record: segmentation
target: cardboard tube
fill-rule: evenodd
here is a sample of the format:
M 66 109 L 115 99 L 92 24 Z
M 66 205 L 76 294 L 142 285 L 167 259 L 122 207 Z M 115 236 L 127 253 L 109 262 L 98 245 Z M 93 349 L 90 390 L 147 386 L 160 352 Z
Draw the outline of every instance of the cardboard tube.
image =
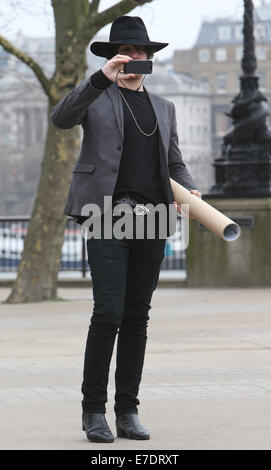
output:
M 189 204 L 189 215 L 191 216 L 225 241 L 233 241 L 240 237 L 241 230 L 240 226 L 197 196 L 193 194 L 188 190 L 171 178 L 170 181 L 174 196 L 177 204 Z

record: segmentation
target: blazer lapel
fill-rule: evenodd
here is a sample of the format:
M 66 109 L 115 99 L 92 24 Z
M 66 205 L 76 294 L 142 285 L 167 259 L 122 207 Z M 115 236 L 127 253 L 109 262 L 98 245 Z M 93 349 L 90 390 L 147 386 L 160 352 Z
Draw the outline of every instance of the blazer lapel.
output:
M 120 94 L 116 82 L 112 85 L 105 89 L 112 101 L 113 106 L 117 121 L 122 140 L 123 142 L 124 136 L 124 124 L 123 107 Z
M 164 111 L 162 107 L 161 102 L 159 99 L 159 97 L 152 93 L 147 90 L 145 86 L 143 86 L 144 89 L 150 101 L 157 119 L 159 132 L 165 153 L 167 148 L 166 143 L 166 130 L 163 124 L 164 120 Z

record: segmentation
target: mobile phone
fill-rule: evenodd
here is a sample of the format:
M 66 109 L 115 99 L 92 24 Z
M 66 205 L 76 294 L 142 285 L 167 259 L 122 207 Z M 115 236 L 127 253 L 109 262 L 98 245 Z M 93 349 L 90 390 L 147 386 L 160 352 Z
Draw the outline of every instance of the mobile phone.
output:
M 151 74 L 152 72 L 152 65 L 153 65 L 151 60 L 132 60 L 128 62 L 123 64 L 123 68 L 124 74 L 134 73 L 135 74 Z

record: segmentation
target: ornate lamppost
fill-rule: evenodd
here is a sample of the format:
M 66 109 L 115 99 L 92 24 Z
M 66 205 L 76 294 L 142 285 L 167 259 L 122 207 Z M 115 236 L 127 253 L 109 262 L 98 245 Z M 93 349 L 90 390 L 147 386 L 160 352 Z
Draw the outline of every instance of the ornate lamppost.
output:
M 270 113 L 266 97 L 259 90 L 259 76 L 256 72 L 257 64 L 255 53 L 253 13 L 253 0 L 244 0 L 244 24 L 243 28 L 244 40 L 243 58 L 241 63 L 243 72 L 240 77 L 240 92 L 232 101 L 233 105 L 230 113 L 226 113 L 232 120 L 232 125 L 223 138 L 221 157 L 214 160 L 216 182 L 207 195 L 218 198 L 239 197 L 270 197 L 271 193 L 271 130 L 268 126 L 267 119 Z

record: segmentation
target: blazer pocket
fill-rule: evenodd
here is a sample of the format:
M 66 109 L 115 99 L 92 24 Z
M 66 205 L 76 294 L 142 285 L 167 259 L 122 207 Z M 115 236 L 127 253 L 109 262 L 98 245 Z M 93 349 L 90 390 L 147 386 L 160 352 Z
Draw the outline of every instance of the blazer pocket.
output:
M 82 173 L 80 172 L 86 173 L 90 173 L 94 171 L 96 166 L 95 164 L 91 164 L 78 162 L 74 167 L 73 172 L 74 173 Z

